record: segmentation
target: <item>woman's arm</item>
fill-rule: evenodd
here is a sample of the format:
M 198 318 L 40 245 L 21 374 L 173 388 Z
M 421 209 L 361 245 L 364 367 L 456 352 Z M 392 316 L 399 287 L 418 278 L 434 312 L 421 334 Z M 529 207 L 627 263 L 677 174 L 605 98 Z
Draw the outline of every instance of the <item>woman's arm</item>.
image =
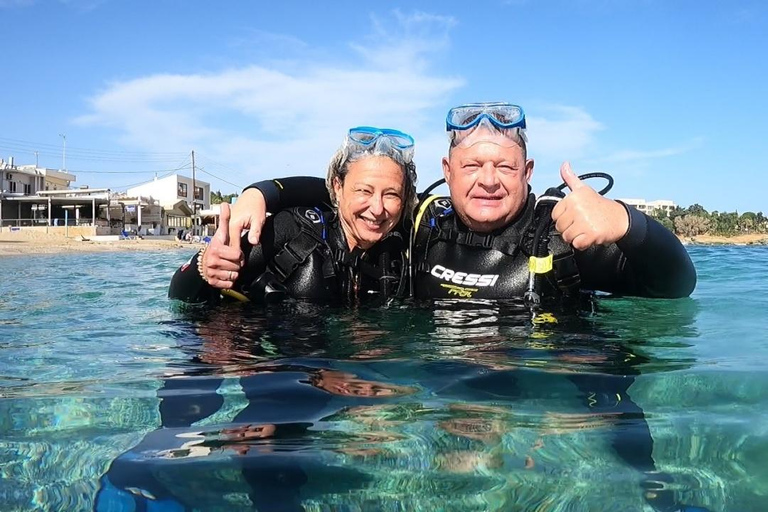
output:
M 253 245 L 258 243 L 267 212 L 273 213 L 286 208 L 305 206 L 312 206 L 331 202 L 323 179 L 311 177 L 289 177 L 272 180 L 267 180 L 255 183 L 245 188 L 242 195 L 238 198 L 233 208 L 229 231 L 230 239 L 238 239 L 244 230 L 249 229 L 248 240 Z

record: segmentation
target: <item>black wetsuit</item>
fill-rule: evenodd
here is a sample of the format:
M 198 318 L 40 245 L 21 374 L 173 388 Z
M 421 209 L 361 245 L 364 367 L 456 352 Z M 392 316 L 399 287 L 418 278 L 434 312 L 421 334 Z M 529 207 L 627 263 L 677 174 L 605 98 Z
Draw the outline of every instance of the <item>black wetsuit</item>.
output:
M 505 228 L 488 234 L 473 232 L 459 220 L 448 198 L 433 200 L 415 216 L 416 227 L 411 255 L 412 294 L 419 298 L 456 298 L 511 299 L 524 297 L 529 285 L 529 256 L 540 256 L 535 234 L 538 227 L 546 222 L 544 252 L 553 254 L 553 269 L 536 277 L 541 298 L 579 295 L 579 291 L 600 291 L 614 294 L 658 298 L 680 298 L 690 296 L 696 284 L 696 272 L 686 250 L 673 234 L 652 218 L 626 205 L 630 223 L 627 234 L 617 243 L 576 251 L 566 244 L 550 223 L 551 210 L 536 210 L 536 196 L 529 194 L 523 211 Z M 613 432 L 613 444 L 618 455 L 644 475 L 643 486 L 655 492 L 646 495 L 646 500 L 655 510 L 674 510 L 676 505 L 670 491 L 659 489 L 660 482 L 669 481 L 669 476 L 656 470 L 653 454 L 653 439 L 641 408 L 631 400 L 626 390 L 635 382 L 634 372 L 622 375 L 572 376 L 571 380 L 583 392 L 592 413 L 609 413 L 621 423 Z M 264 194 L 269 209 L 317 201 L 325 194 L 322 180 L 311 178 L 288 178 L 279 180 L 279 186 L 272 180 L 248 186 L 258 189 Z M 508 382 L 494 382 L 495 389 L 507 389 Z
M 334 213 L 315 208 L 286 209 L 267 219 L 258 245 L 252 246 L 243 236 L 242 245 L 246 263 L 233 288 L 253 301 L 260 301 L 275 296 L 281 296 L 328 301 L 368 297 L 387 297 L 395 295 L 404 283 L 403 279 L 406 247 L 403 237 L 398 231 L 392 231 L 368 250 L 355 249 L 350 251 L 338 218 Z M 220 299 L 219 291 L 204 282 L 198 271 L 198 254 L 175 272 L 170 285 L 168 297 L 189 302 L 203 302 Z
M 538 223 L 545 220 L 534 211 L 535 197 L 531 193 L 521 214 L 506 227 L 489 234 L 472 232 L 459 220 L 447 198 L 431 201 L 422 215 L 416 215 L 417 229 L 411 260 L 414 296 L 421 298 L 479 298 L 502 299 L 522 297 L 528 285 L 531 236 Z M 627 233 L 619 242 L 603 246 L 594 246 L 584 251 L 573 251 L 552 228 L 547 234 L 549 247 L 555 254 L 554 274 L 543 280 L 543 293 L 559 294 L 569 287 L 587 291 L 599 291 L 622 295 L 661 298 L 676 298 L 689 296 L 696 284 L 695 269 L 684 247 L 674 235 L 655 220 L 631 207 L 626 206 L 631 224 Z M 282 208 L 322 200 L 326 194 L 323 180 L 302 177 L 280 179 L 280 188 L 272 180 L 250 185 L 263 192 L 269 209 Z

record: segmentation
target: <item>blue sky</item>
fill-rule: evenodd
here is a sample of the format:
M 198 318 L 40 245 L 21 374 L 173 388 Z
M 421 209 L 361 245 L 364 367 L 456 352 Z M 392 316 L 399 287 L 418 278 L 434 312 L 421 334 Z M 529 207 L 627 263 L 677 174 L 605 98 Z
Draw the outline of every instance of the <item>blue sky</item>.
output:
M 0 64 L 0 158 L 15 157 L 16 164 L 35 163 L 35 150 L 41 166 L 62 168 L 63 133 L 67 139 L 66 169 L 77 175 L 77 184 L 122 189 L 174 170 L 190 175 L 190 150 L 195 150 L 201 178 L 227 194 L 262 178 L 299 174 L 320 176 L 348 127 L 359 125 L 395 127 L 411 133 L 417 141 L 416 155 L 421 189 L 440 177 L 440 159 L 448 149 L 443 120 L 450 106 L 477 101 L 510 101 L 523 105 L 528 117 L 529 152 L 536 162 L 532 184 L 536 193 L 559 183 L 559 164 L 567 158 L 577 172 L 605 171 L 617 180 L 610 197 L 670 199 L 684 207 L 697 202 L 710 211 L 767 211 L 768 176 L 760 166 L 768 134 L 768 5 L 762 0 L 525 0 L 417 2 L 301 1 L 0 0 Z

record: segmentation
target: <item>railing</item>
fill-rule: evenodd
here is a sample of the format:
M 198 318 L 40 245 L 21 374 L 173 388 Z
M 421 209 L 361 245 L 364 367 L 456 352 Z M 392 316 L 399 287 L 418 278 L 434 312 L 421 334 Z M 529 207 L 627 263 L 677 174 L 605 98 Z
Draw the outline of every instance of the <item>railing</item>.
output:
M 0 226 L 5 227 L 21 227 L 44 226 L 48 224 L 48 218 L 38 219 L 29 218 L 15 219 L 8 219 L 4 218 L 0 223 Z M 91 226 L 92 224 L 91 219 L 81 219 L 79 220 L 70 218 L 66 220 L 66 224 L 64 218 L 52 218 L 50 226 Z M 103 219 L 97 219 L 96 224 L 98 226 L 104 226 L 108 225 L 107 221 Z

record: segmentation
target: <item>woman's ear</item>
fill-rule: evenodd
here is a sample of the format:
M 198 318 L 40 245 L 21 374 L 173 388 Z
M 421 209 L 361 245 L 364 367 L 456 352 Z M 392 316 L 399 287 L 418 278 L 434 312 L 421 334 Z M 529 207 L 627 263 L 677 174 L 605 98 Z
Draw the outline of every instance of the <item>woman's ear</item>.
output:
M 335 198 L 335 206 L 337 206 L 341 197 L 343 193 L 343 183 L 338 177 L 334 177 L 332 182 Z

